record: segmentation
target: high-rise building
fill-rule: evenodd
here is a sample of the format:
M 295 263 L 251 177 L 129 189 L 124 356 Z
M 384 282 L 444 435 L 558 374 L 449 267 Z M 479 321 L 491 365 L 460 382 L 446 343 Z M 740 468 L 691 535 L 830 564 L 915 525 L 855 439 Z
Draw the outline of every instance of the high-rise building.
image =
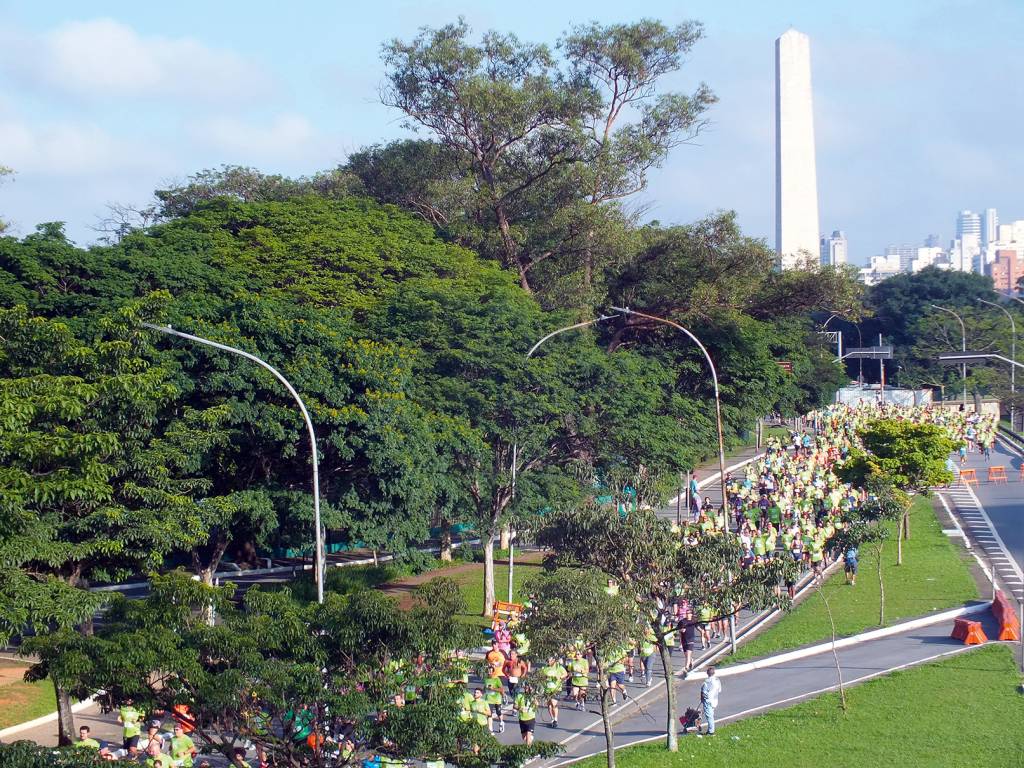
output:
M 890 257 L 894 256 L 897 257 L 900 271 L 910 271 L 912 262 L 917 256 L 917 247 L 904 244 L 900 246 L 892 245 L 887 246 L 885 250 L 885 256 Z
M 916 255 L 910 266 L 910 271 L 915 273 L 929 266 L 935 266 L 945 261 L 946 255 L 941 247 L 933 246 L 925 246 L 916 248 Z
M 776 160 L 776 252 L 779 266 L 783 269 L 799 266 L 819 252 L 819 230 L 809 37 L 791 28 L 775 41 L 775 66 L 776 106 L 775 123 Z
M 929 248 L 942 248 L 941 237 L 937 234 L 929 234 L 925 239 L 924 243 L 924 247 Z
M 846 237 L 843 231 L 839 230 L 834 230 L 830 236 L 822 237 L 820 241 L 820 261 L 822 266 L 839 266 L 847 263 L 848 251 L 848 246 Z
M 1017 281 L 1021 274 L 1021 259 L 1016 249 L 1001 249 L 996 252 L 995 259 L 991 266 L 990 272 L 995 290 L 1011 295 L 1016 289 Z
M 977 237 L 980 244 L 981 236 L 981 216 L 969 210 L 962 210 L 957 217 L 956 230 L 956 239 L 964 240 L 964 235 L 972 235 Z
M 996 208 L 986 208 L 981 220 L 981 243 L 983 248 L 992 242 L 996 241 L 998 237 L 998 216 Z

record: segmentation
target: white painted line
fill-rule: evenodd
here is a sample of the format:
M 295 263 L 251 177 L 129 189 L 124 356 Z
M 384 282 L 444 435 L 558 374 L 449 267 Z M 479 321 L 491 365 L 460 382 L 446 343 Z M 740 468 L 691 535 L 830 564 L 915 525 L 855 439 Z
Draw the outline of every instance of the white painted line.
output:
M 849 686 L 898 671 L 931 662 L 946 657 L 970 651 L 983 646 L 965 646 L 928 657 L 867 674 L 860 677 L 844 681 L 844 687 Z M 838 684 L 755 707 L 736 713 L 715 718 L 716 724 L 741 718 L 760 711 L 777 707 L 817 696 L 838 689 Z M 616 752 L 627 747 L 660 740 L 665 738 L 664 733 L 654 736 L 633 740 L 616 746 Z M 575 757 L 553 764 L 551 768 L 561 768 L 605 752 L 602 749 L 589 754 Z M 680 734 L 681 738 L 685 738 L 685 734 Z
M 1015 574 L 1020 577 L 1024 578 L 1024 572 L 1022 572 L 1020 565 L 1012 557 L 1009 551 L 996 528 L 992 522 L 980 501 L 971 489 L 968 489 L 979 509 L 989 526 L 999 546 L 1003 552 L 1008 557 L 1012 564 Z

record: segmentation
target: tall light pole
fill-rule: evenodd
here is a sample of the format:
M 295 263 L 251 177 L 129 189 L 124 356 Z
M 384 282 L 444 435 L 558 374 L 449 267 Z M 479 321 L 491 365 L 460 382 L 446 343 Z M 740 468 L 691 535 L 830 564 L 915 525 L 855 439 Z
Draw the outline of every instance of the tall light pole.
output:
M 1015 321 L 1011 313 L 1004 307 L 1000 304 L 982 299 L 979 296 L 978 301 L 984 304 L 995 307 L 1003 312 L 1009 320 L 1011 325 L 1011 359 L 1016 360 L 1016 336 Z M 1015 376 L 1016 366 L 1011 366 L 1010 373 L 1011 402 L 1010 405 L 1010 417 L 1011 429 L 1015 429 L 1015 408 L 1014 404 L 1015 388 Z
M 722 507 L 725 518 L 725 536 L 729 538 L 729 518 L 728 497 L 725 468 L 723 427 L 721 411 L 719 382 L 715 365 L 706 348 L 699 338 L 688 329 L 674 321 L 625 308 L 611 307 L 613 311 L 628 315 L 632 315 L 640 317 L 672 327 L 683 333 L 696 344 L 704 355 L 711 372 L 714 391 L 718 440 Z M 731 612 L 729 619 L 731 652 L 736 653 L 735 612 Z M 731 582 L 731 570 L 727 575 Z
M 282 383 L 297 403 L 307 428 L 310 444 L 312 460 L 312 478 L 314 509 L 315 541 L 315 578 L 318 604 L 324 602 L 324 568 L 323 535 L 320 518 L 320 502 L 318 472 L 318 456 L 316 438 L 314 428 L 304 402 L 289 381 L 277 370 L 266 362 L 252 354 L 224 344 L 176 330 L 169 326 L 159 326 L 148 323 L 140 323 L 143 327 L 166 334 L 180 337 L 198 343 L 238 355 L 256 363 L 270 372 Z
M 841 360 L 843 357 L 843 345 L 842 334 L 841 330 L 836 332 L 837 348 L 837 355 Z M 827 327 L 830 322 L 840 316 L 834 312 L 822 325 L 823 333 L 827 333 Z
M 555 336 L 568 331 L 584 328 L 604 321 L 618 317 L 617 313 L 612 315 L 604 315 L 590 320 L 560 328 L 544 336 L 530 348 L 526 355 L 528 361 L 544 343 Z M 508 588 L 508 602 L 512 602 L 513 594 L 514 546 L 514 537 L 510 534 L 509 541 L 509 565 L 507 590 Z M 518 467 L 518 443 L 514 442 L 512 448 L 511 477 L 511 497 L 515 498 Z
M 965 325 L 961 316 L 952 310 L 933 304 L 929 306 L 954 316 L 960 324 L 962 332 L 962 352 L 967 352 L 966 341 L 966 332 Z M 966 376 L 966 363 L 962 363 L 962 385 L 963 389 L 962 394 L 964 406 L 966 410 L 967 397 Z
M 723 427 L 721 411 L 719 383 L 716 368 L 712 359 L 703 343 L 688 329 L 673 321 L 626 308 L 610 307 L 613 311 L 627 315 L 633 315 L 670 326 L 682 332 L 696 344 L 704 355 L 711 371 L 715 400 L 719 455 L 721 492 L 723 509 L 726 514 L 726 536 L 729 532 L 728 517 L 728 500 L 725 473 L 724 444 Z

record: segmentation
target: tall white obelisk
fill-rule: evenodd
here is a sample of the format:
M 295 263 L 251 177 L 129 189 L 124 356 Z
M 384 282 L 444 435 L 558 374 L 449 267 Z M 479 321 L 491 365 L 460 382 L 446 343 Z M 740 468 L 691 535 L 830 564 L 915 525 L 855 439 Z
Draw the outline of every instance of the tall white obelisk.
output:
M 791 28 L 775 41 L 776 105 L 776 250 L 779 266 L 784 269 L 802 265 L 807 257 L 817 263 L 819 250 L 819 230 L 809 37 Z

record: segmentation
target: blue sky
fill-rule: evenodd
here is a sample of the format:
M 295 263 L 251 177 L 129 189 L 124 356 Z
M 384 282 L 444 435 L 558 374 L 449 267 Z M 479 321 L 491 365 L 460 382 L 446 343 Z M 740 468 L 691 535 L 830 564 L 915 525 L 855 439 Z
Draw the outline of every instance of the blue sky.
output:
M 651 217 L 666 223 L 685 223 L 718 209 L 735 209 L 746 232 L 771 240 L 773 229 L 772 87 L 774 38 L 791 25 L 811 36 L 822 230 L 845 229 L 854 261 L 862 262 L 889 243 L 917 242 L 931 232 L 950 238 L 958 209 L 995 206 L 1004 221 L 1024 217 L 1024 144 L 1019 139 L 1024 121 L 1024 53 L 1018 37 L 1024 25 L 1024 3 L 1019 0 L 956 1 L 930 0 L 791 1 L 733 0 L 623 4 L 621 0 L 485 2 L 219 2 L 0 2 L 0 163 L 14 167 L 18 176 L 0 189 L 0 212 L 24 235 L 41 221 L 64 220 L 71 235 L 84 244 L 97 236 L 90 228 L 110 203 L 145 203 L 153 189 L 203 168 L 232 162 L 297 176 L 332 167 L 360 146 L 408 135 L 396 113 L 379 104 L 380 44 L 391 37 L 409 38 L 423 25 L 437 26 L 463 15 L 476 31 L 497 28 L 551 44 L 572 24 L 591 20 L 617 22 L 652 16 L 671 24 L 691 17 L 705 22 L 707 34 L 685 66 L 667 85 L 686 90 L 705 80 L 719 96 L 710 127 L 692 146 L 680 147 L 654 178 L 642 201 Z

